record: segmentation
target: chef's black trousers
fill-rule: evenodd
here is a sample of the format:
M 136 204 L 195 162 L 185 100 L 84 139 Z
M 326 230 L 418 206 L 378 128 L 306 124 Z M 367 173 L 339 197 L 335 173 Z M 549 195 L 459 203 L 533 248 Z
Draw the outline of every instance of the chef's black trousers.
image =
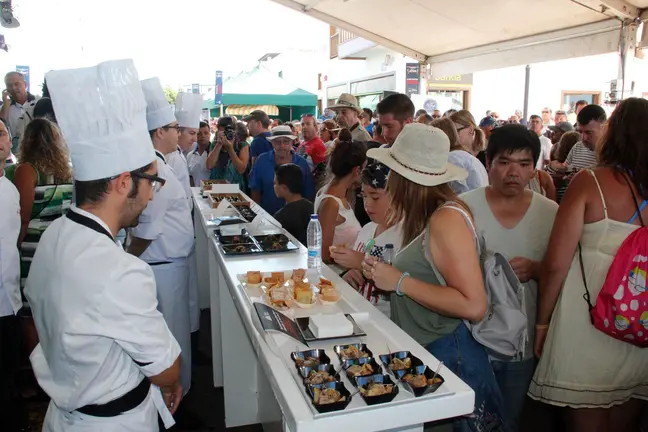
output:
M 27 426 L 27 413 L 25 405 L 17 387 L 17 380 L 19 371 L 22 348 L 22 330 L 20 324 L 20 320 L 17 316 L 11 315 L 12 316 L 0 317 L 0 417 L 2 424 L 1 430 L 9 432 L 20 431 Z

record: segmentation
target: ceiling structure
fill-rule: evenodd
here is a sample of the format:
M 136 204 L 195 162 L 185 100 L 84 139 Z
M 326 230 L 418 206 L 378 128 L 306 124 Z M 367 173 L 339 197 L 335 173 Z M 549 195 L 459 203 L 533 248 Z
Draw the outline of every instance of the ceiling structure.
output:
M 639 22 L 647 16 L 644 11 L 648 6 L 648 0 L 456 0 L 449 1 L 433 0 L 272 0 L 278 3 L 306 14 L 420 61 L 429 63 L 433 76 L 443 76 L 538 62 L 613 52 L 618 50 L 622 20 Z

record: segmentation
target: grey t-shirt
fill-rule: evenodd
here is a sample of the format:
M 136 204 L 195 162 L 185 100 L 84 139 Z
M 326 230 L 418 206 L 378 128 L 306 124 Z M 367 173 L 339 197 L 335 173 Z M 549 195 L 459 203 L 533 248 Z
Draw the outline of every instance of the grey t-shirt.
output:
M 550 200 L 539 194 L 534 193 L 531 203 L 525 215 L 514 228 L 508 229 L 502 226 L 493 214 L 485 196 L 486 188 L 480 188 L 459 196 L 469 207 L 474 217 L 475 225 L 478 234 L 484 237 L 487 249 L 501 254 L 509 260 L 517 257 L 521 257 L 536 261 L 541 261 L 545 255 L 558 206 L 554 201 Z M 528 323 L 529 344 L 525 349 L 525 360 L 533 358 L 533 346 L 535 331 L 538 281 L 530 280 L 524 284 Z

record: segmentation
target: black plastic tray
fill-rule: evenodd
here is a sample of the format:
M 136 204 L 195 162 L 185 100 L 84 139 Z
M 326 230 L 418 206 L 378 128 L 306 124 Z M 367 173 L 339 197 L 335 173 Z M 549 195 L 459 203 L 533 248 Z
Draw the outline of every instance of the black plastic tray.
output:
M 271 234 L 267 235 L 259 235 L 253 236 L 261 248 L 265 253 L 276 253 L 293 251 L 299 249 L 299 247 L 292 243 L 286 235 L 282 234 Z
M 411 369 L 423 365 L 423 363 L 420 359 L 413 355 L 408 351 L 393 352 L 395 353 L 385 354 L 379 355 L 380 360 L 384 365 L 386 370 L 390 372 L 393 376 L 399 379 Z M 401 360 L 409 357 L 411 360 L 411 367 L 407 369 L 396 370 L 392 370 L 389 365 L 394 357 L 401 359 Z
M 250 207 L 246 206 L 237 206 L 236 209 L 242 218 L 246 220 L 248 223 L 253 221 L 254 219 L 257 215 Z
M 344 410 L 348 406 L 351 401 L 351 395 L 342 382 L 331 382 L 323 384 L 315 385 L 307 385 L 306 388 L 308 393 L 310 397 L 311 402 L 315 408 L 319 413 L 326 413 L 335 411 Z M 345 396 L 345 401 L 331 404 L 323 405 L 318 405 L 313 402 L 314 393 L 314 389 L 318 387 L 326 387 L 333 388 L 340 392 L 342 396 Z
M 389 375 L 385 375 L 377 374 L 378 375 L 373 375 L 354 378 L 357 389 L 363 388 L 372 383 L 389 384 L 394 385 L 392 393 L 376 396 L 365 396 L 361 391 L 359 393 L 367 405 L 372 405 L 391 402 L 399 393 L 399 388 Z
M 304 359 L 310 357 L 319 359 L 318 365 L 330 365 L 330 359 L 323 349 L 315 349 L 313 350 L 309 350 L 298 352 L 292 352 L 290 356 L 299 372 L 301 373 L 301 368 L 306 366 L 299 365 L 297 359 Z
M 443 377 L 440 374 L 435 377 L 441 380 L 439 383 L 422 387 L 413 387 L 407 382 L 403 379 L 406 374 L 402 374 L 404 375 L 399 379 L 404 385 L 406 389 L 412 393 L 416 397 L 418 397 L 435 392 L 445 381 Z M 428 367 L 424 365 L 420 365 L 406 372 L 419 375 L 421 374 L 425 375 L 427 379 L 431 379 L 434 375 L 434 372 Z
M 383 369 L 376 361 L 373 357 L 364 358 L 342 361 L 342 367 L 346 374 L 349 379 L 355 384 L 354 376 L 348 374 L 348 368 L 354 365 L 362 365 L 367 364 L 372 365 L 373 373 L 369 375 L 365 375 L 363 376 L 379 375 L 383 375 Z
M 333 365 L 329 364 L 321 364 L 315 367 L 300 367 L 299 370 L 300 375 L 303 379 L 305 385 L 312 385 L 307 380 L 311 371 L 323 371 L 327 372 L 333 379 L 333 381 L 340 381 L 340 377 Z
M 362 358 L 369 357 L 373 357 L 372 351 L 367 348 L 366 344 L 358 343 L 353 343 L 355 344 L 335 345 L 333 348 L 341 362 L 349 359 L 343 358 L 342 353 L 343 350 L 348 348 L 348 347 L 352 346 L 356 347 L 359 351 L 368 354 L 364 357 L 359 357 Z

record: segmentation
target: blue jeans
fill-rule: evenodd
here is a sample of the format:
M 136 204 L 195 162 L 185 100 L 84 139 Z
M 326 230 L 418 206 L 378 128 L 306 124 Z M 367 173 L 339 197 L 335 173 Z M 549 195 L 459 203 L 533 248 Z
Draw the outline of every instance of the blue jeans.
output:
M 519 426 L 520 416 L 523 408 L 527 393 L 536 365 L 536 360 L 532 358 L 525 361 L 510 362 L 498 361 L 495 360 L 491 361 L 494 373 L 503 397 L 510 429 L 513 431 L 519 431 Z
M 505 415 L 503 399 L 486 352 L 482 345 L 476 342 L 465 325 L 461 323 L 454 332 L 429 344 L 426 348 L 449 369 L 474 390 L 475 394 L 475 409 L 472 414 L 458 419 L 454 422 L 453 428 L 454 432 L 483 432 L 508 431 Z

